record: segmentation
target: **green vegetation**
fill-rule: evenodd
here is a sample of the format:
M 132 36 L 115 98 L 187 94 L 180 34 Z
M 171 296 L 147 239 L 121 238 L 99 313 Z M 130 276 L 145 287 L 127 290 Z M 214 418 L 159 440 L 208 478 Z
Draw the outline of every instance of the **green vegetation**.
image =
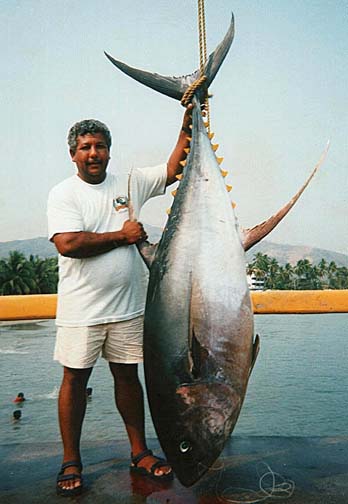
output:
M 58 264 L 57 257 L 42 259 L 37 256 L 30 255 L 29 260 L 20 252 L 16 251 L 12 251 L 7 259 L 0 259 L 0 295 L 44 294 L 53 293 L 57 293 L 58 271 Z
M 348 289 L 348 267 L 338 267 L 333 260 L 329 263 L 322 259 L 316 266 L 306 259 L 300 259 L 294 267 L 288 263 L 283 266 L 278 263 L 276 259 L 272 258 L 265 254 L 258 253 L 253 256 L 252 262 L 247 265 L 247 273 L 262 283 L 264 289 L 297 290 L 344 289 Z M 0 295 L 40 294 L 57 293 L 58 265 L 57 257 L 43 259 L 37 256 L 30 255 L 29 260 L 21 253 L 17 251 L 12 251 L 7 259 L 0 259 Z
M 348 267 L 339 267 L 332 261 L 329 263 L 322 259 L 317 265 L 313 265 L 308 259 L 300 259 L 294 267 L 288 263 L 283 266 L 278 264 L 277 260 L 261 253 L 257 253 L 253 258 L 252 262 L 247 265 L 247 273 L 263 283 L 263 289 L 296 290 L 310 290 L 333 289 L 348 289 Z

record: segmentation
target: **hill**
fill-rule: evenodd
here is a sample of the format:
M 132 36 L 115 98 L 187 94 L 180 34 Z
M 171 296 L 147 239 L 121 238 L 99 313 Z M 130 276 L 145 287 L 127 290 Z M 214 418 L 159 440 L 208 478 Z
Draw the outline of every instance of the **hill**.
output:
M 344 266 L 348 267 L 348 256 L 344 254 L 328 250 L 307 246 L 297 246 L 285 244 L 278 244 L 267 241 L 263 241 L 252 248 L 247 254 L 247 262 L 251 262 L 254 255 L 258 252 L 260 252 L 276 259 L 282 265 L 288 262 L 294 266 L 300 259 L 308 259 L 315 265 L 323 258 L 328 262 L 334 261 L 337 266 Z M 27 258 L 30 255 L 36 255 L 43 258 L 56 256 L 57 252 L 53 244 L 49 242 L 45 236 L 31 239 L 0 242 L 0 258 L 4 258 L 8 257 L 10 251 L 16 250 L 22 252 Z M 162 232 L 160 228 L 145 224 L 145 227 L 149 235 L 150 241 L 156 243 L 159 239 Z
M 324 249 L 307 246 L 297 246 L 285 244 L 277 244 L 266 240 L 259 243 L 246 253 L 247 262 L 251 262 L 252 258 L 256 253 L 260 252 L 276 259 L 279 264 L 283 265 L 287 263 L 294 265 L 301 259 L 308 259 L 313 264 L 318 264 L 321 259 L 325 259 L 329 264 L 332 260 L 338 266 L 343 266 L 348 267 L 348 256 L 344 254 Z
M 21 240 L 17 240 L 5 242 L 0 242 L 0 258 L 7 258 L 10 252 L 15 250 L 23 253 L 27 258 L 31 255 L 38 256 L 42 258 L 53 257 L 57 255 L 57 252 L 54 245 L 45 237 L 40 237 L 36 238 Z

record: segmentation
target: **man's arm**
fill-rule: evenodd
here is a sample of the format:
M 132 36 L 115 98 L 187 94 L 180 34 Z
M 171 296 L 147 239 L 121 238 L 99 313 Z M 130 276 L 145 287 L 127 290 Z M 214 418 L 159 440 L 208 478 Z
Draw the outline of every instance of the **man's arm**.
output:
M 147 239 L 147 235 L 143 228 L 142 224 L 136 221 L 131 221 L 127 220 L 124 224 L 122 229 L 118 231 L 101 233 L 85 232 L 67 232 L 55 234 L 52 239 L 59 253 L 64 256 L 72 258 L 85 258 L 99 255 L 121 246 L 126 246 L 145 241 Z
M 167 186 L 177 181 L 176 176 L 182 172 L 183 168 L 180 164 L 180 161 L 186 160 L 187 154 L 184 149 L 189 147 L 190 143 L 188 139 L 191 135 L 191 131 L 189 127 L 192 122 L 192 104 L 190 104 L 185 111 L 182 125 L 177 143 L 168 161 L 167 166 L 167 179 L 166 184 Z

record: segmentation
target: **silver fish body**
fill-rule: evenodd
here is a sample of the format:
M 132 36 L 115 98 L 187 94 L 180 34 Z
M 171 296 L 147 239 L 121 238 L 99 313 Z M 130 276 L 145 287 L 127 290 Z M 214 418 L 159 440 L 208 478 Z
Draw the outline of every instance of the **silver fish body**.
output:
M 245 270 L 245 256 L 235 217 L 219 165 L 202 121 L 199 105 L 196 101 L 193 115 L 191 151 L 166 227 L 151 268 L 145 316 L 144 345 L 145 374 L 151 412 L 160 443 L 178 478 L 184 485 L 191 485 L 202 476 L 219 455 L 237 420 L 244 397 L 251 365 L 253 338 L 253 317 Z

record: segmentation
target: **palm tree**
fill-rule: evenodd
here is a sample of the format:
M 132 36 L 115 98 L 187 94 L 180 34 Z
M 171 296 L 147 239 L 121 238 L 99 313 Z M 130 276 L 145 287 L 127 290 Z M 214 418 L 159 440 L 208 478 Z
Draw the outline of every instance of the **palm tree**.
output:
M 336 281 L 337 266 L 335 262 L 333 261 L 331 261 L 328 266 L 327 270 L 328 276 L 328 287 L 332 289 L 335 289 Z
M 332 264 L 331 269 L 329 280 L 329 287 L 333 289 L 347 289 L 348 287 L 348 268 L 344 267 L 337 267 L 336 264 L 334 268 L 332 263 L 329 264 Z
M 328 264 L 327 262 L 323 257 L 318 264 L 317 267 L 318 275 L 321 281 L 321 288 L 327 288 L 328 284 L 327 282 L 328 270 Z
M 274 282 L 274 288 L 281 290 L 290 290 L 294 289 L 293 278 L 293 269 L 290 263 L 286 263 L 285 266 L 279 266 Z
M 266 288 L 271 289 L 277 289 L 281 288 L 282 283 L 281 278 L 281 268 L 275 258 L 269 258 L 268 265 L 268 270 L 267 277 L 265 285 Z
M 36 286 L 35 287 L 36 292 L 41 294 L 50 293 L 54 293 L 57 291 L 58 273 L 58 265 L 56 257 L 52 258 L 41 259 L 37 256 L 30 255 L 29 261 L 31 265 L 34 272 L 34 277 Z
M 7 260 L 3 259 L 0 262 L 0 295 L 13 295 L 28 294 L 35 291 L 36 285 L 35 286 L 34 272 L 32 267 L 23 254 L 17 251 L 10 252 Z
M 293 267 L 290 263 L 286 263 L 283 269 L 283 274 L 284 284 L 286 285 L 285 289 L 294 289 L 294 271 Z
M 302 259 L 297 262 L 295 269 L 295 273 L 298 275 L 297 287 L 301 290 L 315 289 L 316 290 L 322 288 L 320 280 L 319 272 L 317 267 L 312 265 L 312 263 L 307 259 Z
M 270 265 L 271 260 L 267 254 L 262 254 L 261 252 L 257 252 L 254 257 L 251 265 L 254 273 L 256 277 L 260 279 L 265 278 L 267 277 L 269 273 Z

